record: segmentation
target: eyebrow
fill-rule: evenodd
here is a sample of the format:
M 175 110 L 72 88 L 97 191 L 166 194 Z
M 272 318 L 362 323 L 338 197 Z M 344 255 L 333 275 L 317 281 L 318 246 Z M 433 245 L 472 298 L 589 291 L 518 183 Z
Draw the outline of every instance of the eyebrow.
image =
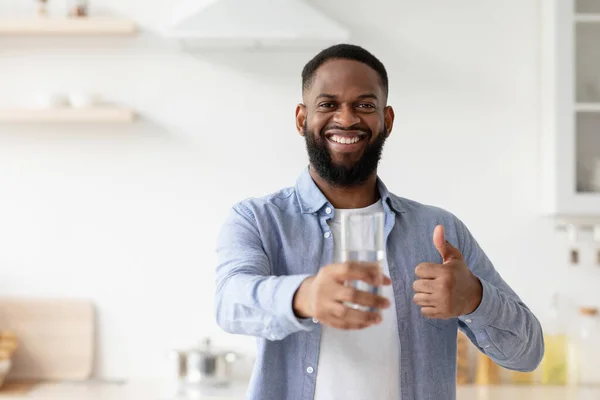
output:
M 336 97 L 335 95 L 323 93 L 320 93 L 316 98 L 315 100 L 324 99 L 335 99 Z
M 365 99 L 369 98 L 378 99 L 378 97 L 373 93 L 366 93 L 368 94 L 364 94 L 357 97 L 360 99 Z
M 316 98 L 316 100 L 323 99 L 334 99 L 338 97 L 335 95 L 324 93 L 320 93 Z M 356 97 L 359 99 L 365 99 L 370 98 L 378 100 L 377 99 L 379 98 L 373 93 L 367 93 Z

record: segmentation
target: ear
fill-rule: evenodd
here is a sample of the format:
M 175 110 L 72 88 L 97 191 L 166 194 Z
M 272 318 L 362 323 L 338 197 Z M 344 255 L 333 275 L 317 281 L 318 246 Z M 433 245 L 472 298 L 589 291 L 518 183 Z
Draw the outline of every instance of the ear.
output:
M 384 110 L 384 122 L 387 129 L 388 134 L 388 138 L 391 133 L 393 128 L 393 127 L 395 116 L 393 108 L 390 106 L 386 106 Z
M 296 126 L 298 133 L 302 136 L 304 136 L 304 126 L 306 118 L 306 106 L 301 103 L 297 105 L 295 113 L 296 117 Z

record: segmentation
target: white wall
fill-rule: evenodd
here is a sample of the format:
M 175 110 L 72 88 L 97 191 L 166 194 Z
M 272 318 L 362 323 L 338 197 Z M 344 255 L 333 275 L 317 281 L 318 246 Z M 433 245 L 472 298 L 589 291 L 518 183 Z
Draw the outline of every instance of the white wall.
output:
M 30 127 L 0 125 L 0 293 L 42 296 L 73 296 L 91 298 L 98 306 L 99 342 L 98 376 L 110 378 L 159 376 L 164 353 L 171 346 L 187 346 L 203 335 L 216 335 L 218 343 L 252 349 L 253 340 L 220 333 L 214 322 L 212 307 L 216 235 L 226 211 L 236 201 L 249 196 L 259 196 L 293 184 L 306 162 L 303 140 L 295 133 L 293 113 L 300 96 L 300 69 L 314 52 L 279 54 L 189 54 L 149 31 L 135 39 L 0 39 L 0 106 L 26 104 L 37 91 L 83 89 L 99 91 L 108 99 L 137 108 L 144 118 L 134 126 Z M 379 56 L 388 68 L 391 82 L 391 101 L 398 117 L 382 161 L 381 174 L 394 193 L 450 209 L 468 224 L 502 274 L 535 311 L 543 312 L 553 286 L 582 302 L 600 305 L 600 295 L 591 293 L 598 276 L 591 266 L 573 272 L 567 268 L 562 236 L 554 233 L 550 223 L 539 216 L 538 159 L 538 8 L 535 0 L 477 1 L 349 1 L 322 0 L 311 2 L 352 29 L 354 43 L 362 44 Z M 137 20 L 143 27 L 151 30 L 172 7 L 171 1 L 104 0 L 101 5 Z M 8 13 L 8 0 L 4 0 L 1 12 Z

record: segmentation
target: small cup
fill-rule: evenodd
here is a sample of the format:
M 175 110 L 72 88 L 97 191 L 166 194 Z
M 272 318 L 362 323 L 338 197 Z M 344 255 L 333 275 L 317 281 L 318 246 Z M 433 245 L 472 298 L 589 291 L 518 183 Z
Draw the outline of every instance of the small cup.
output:
M 69 103 L 68 97 L 64 94 L 60 93 L 44 93 L 38 95 L 36 99 L 36 103 L 39 107 L 46 108 L 59 108 L 68 107 Z
M 87 108 L 92 107 L 97 104 L 98 100 L 97 96 L 89 93 L 79 92 L 73 92 L 69 94 L 69 102 L 71 107 L 78 108 Z

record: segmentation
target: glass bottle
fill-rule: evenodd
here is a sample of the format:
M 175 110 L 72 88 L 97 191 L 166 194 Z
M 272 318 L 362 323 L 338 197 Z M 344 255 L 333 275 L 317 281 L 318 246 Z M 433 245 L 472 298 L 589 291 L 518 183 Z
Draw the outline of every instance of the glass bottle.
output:
M 462 385 L 470 383 L 470 362 L 469 345 L 470 343 L 468 338 L 462 331 L 458 331 L 457 338 L 457 384 Z
M 48 0 L 36 0 L 38 7 L 37 11 L 39 16 L 43 16 L 44 17 L 48 15 Z
M 559 296 L 556 292 L 552 298 L 552 302 L 546 320 L 544 330 L 545 352 L 541 365 L 541 383 L 547 385 L 565 385 L 567 381 L 567 351 L 568 339 L 566 331 L 566 323 L 560 309 Z
M 89 13 L 89 5 L 87 0 L 69 0 L 68 5 L 68 17 L 87 17 Z
M 496 385 L 501 383 L 501 369 L 499 365 L 498 365 L 485 354 L 483 352 L 479 352 L 477 356 L 477 366 L 476 370 L 475 383 L 478 385 Z
M 515 384 L 533 384 L 534 382 L 534 377 L 535 373 L 533 372 L 528 372 L 512 371 L 511 374 L 511 382 Z
M 577 326 L 577 333 L 570 339 L 569 354 L 569 382 L 575 385 L 588 385 L 595 386 L 600 385 L 600 345 L 599 341 L 600 327 L 600 321 L 598 317 L 598 309 L 593 307 L 582 307 L 579 311 L 579 318 Z

